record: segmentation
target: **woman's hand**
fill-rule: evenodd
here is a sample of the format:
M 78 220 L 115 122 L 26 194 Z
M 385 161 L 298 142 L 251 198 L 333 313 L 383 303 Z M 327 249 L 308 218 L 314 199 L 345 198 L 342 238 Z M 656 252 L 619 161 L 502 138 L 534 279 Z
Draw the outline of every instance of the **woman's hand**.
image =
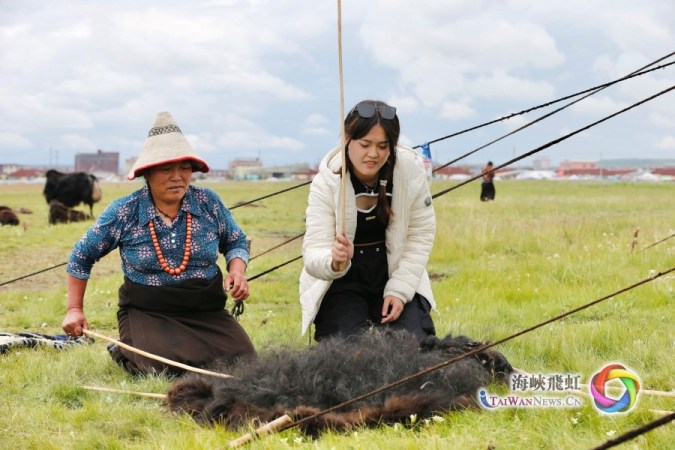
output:
M 345 264 L 352 259 L 354 252 L 354 244 L 344 235 L 337 235 L 332 247 L 331 256 L 331 267 L 334 272 L 338 272 L 341 271 Z
M 243 260 L 235 258 L 229 263 L 229 271 L 227 276 L 224 280 L 224 285 L 225 291 L 229 293 L 235 301 L 242 301 L 249 297 L 249 290 L 248 283 L 244 274 L 246 266 Z
M 83 334 L 82 329 L 89 329 L 89 325 L 83 311 L 84 297 L 88 281 L 87 279 L 78 279 L 69 274 L 67 276 L 67 292 L 68 300 L 67 313 L 62 323 L 62 327 L 68 336 L 79 336 Z
M 83 334 L 82 329 L 89 329 L 89 325 L 87 320 L 82 309 L 76 308 L 68 308 L 67 314 L 62 323 L 62 327 L 66 334 L 70 336 L 79 336 Z
M 385 296 L 382 311 L 382 317 L 381 324 L 393 322 L 397 320 L 400 316 L 404 308 L 404 301 L 395 296 Z

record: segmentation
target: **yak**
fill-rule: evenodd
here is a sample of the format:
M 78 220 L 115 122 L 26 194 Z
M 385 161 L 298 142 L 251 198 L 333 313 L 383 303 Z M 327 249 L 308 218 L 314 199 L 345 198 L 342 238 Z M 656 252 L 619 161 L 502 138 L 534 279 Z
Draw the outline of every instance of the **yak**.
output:
M 62 203 L 55 199 L 49 202 L 50 209 L 49 212 L 49 224 L 51 225 L 60 223 L 79 222 L 93 218 L 82 211 L 78 211 L 67 207 Z
M 15 212 L 10 208 L 6 206 L 0 206 L 0 225 L 19 225 L 20 222 Z
M 254 358 L 215 365 L 216 369 L 236 378 L 224 379 L 191 374 L 173 384 L 167 394 L 168 407 L 173 411 L 189 413 L 198 423 L 208 424 L 218 423 L 230 428 L 242 427 L 253 421 L 268 422 L 287 413 L 296 421 L 309 417 L 321 411 L 466 353 L 483 345 L 463 336 L 453 337 L 449 335 L 442 339 L 430 336 L 420 343 L 408 332 L 370 331 L 356 338 L 332 338 L 302 350 L 278 349 Z M 324 415 L 309 420 L 300 426 L 302 431 L 314 437 L 327 429 L 345 431 L 361 426 L 372 426 L 382 423 L 410 423 L 454 410 L 478 407 L 477 393 L 480 388 L 495 382 L 506 383 L 513 368 L 503 355 L 494 351 L 486 350 Z
M 90 206 L 90 216 L 93 217 L 93 204 L 101 200 L 102 196 L 101 188 L 97 179 L 93 174 L 82 172 L 72 173 L 66 174 L 52 169 L 46 172 L 46 182 L 43 193 L 48 204 L 55 200 L 70 208 L 82 203 Z

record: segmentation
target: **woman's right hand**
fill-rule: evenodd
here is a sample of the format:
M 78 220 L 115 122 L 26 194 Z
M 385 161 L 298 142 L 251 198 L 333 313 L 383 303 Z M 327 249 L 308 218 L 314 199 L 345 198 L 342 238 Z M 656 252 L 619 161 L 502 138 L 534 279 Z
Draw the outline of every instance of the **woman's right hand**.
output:
M 354 244 L 344 235 L 337 235 L 332 247 L 331 256 L 332 257 L 331 266 L 332 270 L 336 272 L 341 271 L 348 261 L 352 259 L 354 252 Z
M 67 314 L 63 321 L 62 326 L 67 335 L 72 336 L 79 336 L 83 334 L 82 329 L 89 329 L 89 325 L 82 309 L 74 308 L 68 310 Z

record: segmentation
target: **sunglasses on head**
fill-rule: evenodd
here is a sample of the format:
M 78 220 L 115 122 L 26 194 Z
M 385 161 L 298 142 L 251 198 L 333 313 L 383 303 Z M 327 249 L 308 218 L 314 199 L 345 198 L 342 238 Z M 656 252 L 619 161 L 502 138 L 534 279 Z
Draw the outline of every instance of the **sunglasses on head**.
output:
M 375 104 L 368 102 L 363 101 L 357 104 L 352 111 L 356 111 L 360 117 L 365 118 L 370 118 L 374 116 L 376 111 L 379 111 L 381 118 L 389 120 L 396 118 L 396 108 L 392 106 L 381 104 Z

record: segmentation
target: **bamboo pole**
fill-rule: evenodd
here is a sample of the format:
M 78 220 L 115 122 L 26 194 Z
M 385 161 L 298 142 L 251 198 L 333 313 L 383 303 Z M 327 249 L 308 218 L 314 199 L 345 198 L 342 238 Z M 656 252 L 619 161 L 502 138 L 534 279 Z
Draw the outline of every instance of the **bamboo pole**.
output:
M 341 177 L 340 210 L 341 214 L 340 227 L 340 234 L 346 235 L 346 221 L 345 217 L 346 213 L 346 169 L 347 161 L 346 142 L 344 122 L 345 118 L 344 105 L 344 92 L 343 71 L 342 48 L 342 32 L 341 27 L 342 23 L 341 14 L 341 0 L 337 0 L 337 14 L 338 22 L 337 26 L 338 40 L 339 79 L 340 91 L 340 119 L 341 141 L 341 154 L 342 158 Z M 337 266 L 341 271 L 345 269 L 346 263 L 342 262 Z
M 214 372 L 194 367 L 181 363 L 156 355 L 149 353 L 126 344 L 122 342 L 87 329 L 82 329 L 83 333 L 90 336 L 96 337 L 115 344 L 125 349 L 150 359 L 156 360 L 172 366 L 178 367 L 188 371 L 227 379 L 234 378 L 232 375 Z
M 256 429 L 254 433 L 249 433 L 234 440 L 229 442 L 229 447 L 234 448 L 249 443 L 257 437 L 266 434 L 271 433 L 275 431 L 279 428 L 288 424 L 293 421 L 287 413 L 271 422 L 269 422 Z
M 79 386 L 82 388 L 88 390 L 102 392 L 120 393 L 145 397 L 161 399 L 163 400 L 167 398 L 167 394 L 151 393 L 142 392 L 134 391 L 130 391 L 124 390 L 105 387 L 87 386 Z

